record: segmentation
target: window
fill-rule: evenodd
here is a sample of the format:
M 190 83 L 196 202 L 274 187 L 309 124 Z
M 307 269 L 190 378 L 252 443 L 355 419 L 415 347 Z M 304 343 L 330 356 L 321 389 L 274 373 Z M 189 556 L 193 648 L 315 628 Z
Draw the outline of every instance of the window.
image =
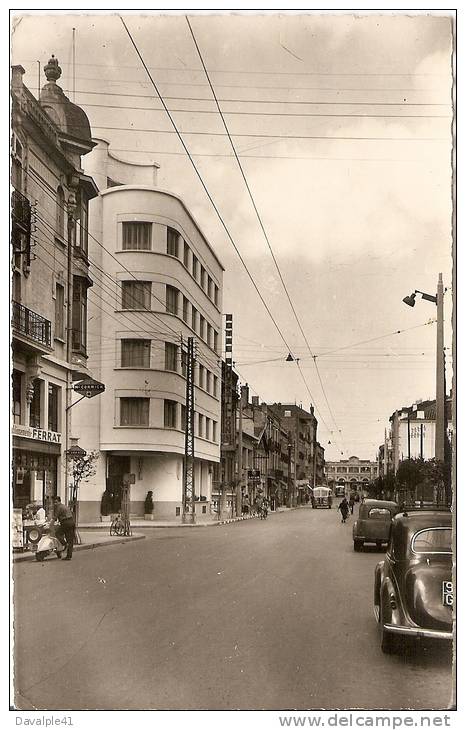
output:
M 185 267 L 189 269 L 189 258 L 190 248 L 187 242 L 185 240 L 184 243 L 184 247 L 183 262 Z
M 212 375 L 210 371 L 206 369 L 206 381 L 205 388 L 208 393 L 210 393 L 211 389 L 211 381 Z
M 217 442 L 217 433 L 218 425 L 216 421 L 214 421 L 212 422 L 213 430 L 212 437 L 212 441 Z
M 87 339 L 87 294 L 88 282 L 84 277 L 74 276 L 73 281 L 72 324 L 72 349 L 82 354 L 86 355 Z
M 205 422 L 205 438 L 208 440 L 210 440 L 211 420 L 210 418 L 206 417 Z
M 123 222 L 122 227 L 122 250 L 151 250 L 152 223 L 146 222 Z
M 178 257 L 179 243 L 179 235 L 177 231 L 173 228 L 167 227 L 167 254 Z
M 41 387 L 42 381 L 36 378 L 33 382 L 33 394 L 32 399 L 30 403 L 30 414 L 29 425 L 34 428 L 41 428 Z
M 143 339 L 121 339 L 121 367 L 135 367 L 150 368 L 151 342 L 152 341 Z
M 198 436 L 200 437 L 204 437 L 204 417 L 203 415 L 199 413 L 198 416 Z
M 198 382 L 198 384 L 200 388 L 204 388 L 204 375 L 205 369 L 203 365 L 199 365 Z
M 187 298 L 183 295 L 183 320 L 186 322 L 188 322 L 188 312 L 189 302 Z
M 201 273 L 200 282 L 202 289 L 205 290 L 206 286 L 206 272 L 205 268 L 201 265 L 201 270 L 200 268 Z
M 217 285 L 214 285 L 214 302 L 217 307 L 219 303 L 219 289 Z
M 205 338 L 205 320 L 203 316 L 201 314 L 200 316 L 199 331 L 199 335 L 202 340 L 206 339 Z
M 139 310 L 143 309 L 147 310 L 151 310 L 151 282 L 143 281 L 122 281 L 122 309 L 133 310 Z
M 195 333 L 197 330 L 197 311 L 193 305 L 192 307 L 192 329 Z
M 182 404 L 181 407 L 181 430 L 184 431 L 186 430 L 186 406 Z
M 48 429 L 57 432 L 58 430 L 58 412 L 59 386 L 49 383 L 48 388 Z
M 192 275 L 197 281 L 198 275 L 198 261 L 197 257 L 193 254 L 192 259 Z
M 218 377 L 214 375 L 213 378 L 213 394 L 216 398 L 218 395 Z
M 131 397 L 120 398 L 120 425 L 125 426 L 149 426 L 149 398 Z
M 187 376 L 187 354 L 186 352 L 182 347 L 181 352 L 181 368 L 182 376 L 185 377 Z
M 11 185 L 17 190 L 21 192 L 23 187 L 22 175 L 23 171 L 22 167 L 23 163 L 23 146 L 15 133 L 12 134 L 11 154 L 12 159 L 11 178 Z
M 178 296 L 179 292 L 176 288 L 168 285 L 166 287 L 166 312 L 177 315 L 178 313 Z
M 213 329 L 211 325 L 209 324 L 207 324 L 207 344 L 210 346 L 212 346 L 212 337 Z
M 412 539 L 412 543 L 411 548 L 414 553 L 452 553 L 452 532 L 450 528 L 441 527 L 422 530 L 416 533 Z
M 76 243 L 80 248 L 83 253 L 87 256 L 88 250 L 88 202 L 86 198 L 82 195 L 81 200 L 80 210 L 79 229 L 79 239 Z
M 213 348 L 215 352 L 218 352 L 219 342 L 219 336 L 218 332 L 214 330 L 214 337 Z
M 54 336 L 55 338 L 64 339 L 64 294 L 65 290 L 63 285 L 56 284 L 55 293 L 55 327 Z
M 178 346 L 169 342 L 165 342 L 165 370 L 177 371 Z
M 14 302 L 21 303 L 21 299 L 22 297 L 21 293 L 22 287 L 22 279 L 21 275 L 19 271 L 14 271 L 12 279 L 12 294 Z
M 213 293 L 213 282 L 210 276 L 208 276 L 207 281 L 207 292 L 210 299 L 212 299 Z
M 291 417 L 291 410 L 285 410 L 284 413 L 284 417 Z
M 177 405 L 176 401 L 166 399 L 164 402 L 164 428 L 177 428 Z
M 13 424 L 21 424 L 22 408 L 22 386 L 23 374 L 17 370 L 13 370 L 12 379 L 12 388 Z
M 63 189 L 60 185 L 57 189 L 56 200 L 56 234 L 59 238 L 64 239 L 65 235 L 64 225 L 65 223 L 65 197 Z

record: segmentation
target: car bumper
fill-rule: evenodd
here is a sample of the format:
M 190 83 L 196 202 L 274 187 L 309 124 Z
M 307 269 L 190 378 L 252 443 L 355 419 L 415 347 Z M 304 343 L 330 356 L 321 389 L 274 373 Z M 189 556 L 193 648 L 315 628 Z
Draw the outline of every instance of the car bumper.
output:
M 421 629 L 414 627 L 403 626 L 390 624 L 384 624 L 384 629 L 388 632 L 393 634 L 418 637 L 421 638 L 428 638 L 449 640 L 453 640 L 453 632 L 430 629 Z

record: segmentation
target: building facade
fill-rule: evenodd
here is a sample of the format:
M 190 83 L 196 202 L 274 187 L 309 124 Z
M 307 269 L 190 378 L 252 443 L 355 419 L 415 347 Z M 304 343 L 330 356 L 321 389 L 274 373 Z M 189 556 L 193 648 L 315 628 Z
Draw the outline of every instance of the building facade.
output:
M 324 471 L 327 483 L 334 491 L 338 487 L 343 488 L 347 494 L 352 491 L 361 492 L 368 488 L 369 483 L 377 477 L 379 472 L 378 461 L 373 461 L 360 459 L 356 456 L 351 456 L 348 460 L 330 461 L 325 463 Z
M 90 210 L 90 257 L 95 266 L 99 288 L 97 301 L 91 306 L 89 363 L 95 379 L 105 384 L 105 391 L 101 396 L 76 407 L 76 433 L 81 447 L 98 449 L 101 455 L 97 465 L 97 474 L 81 487 L 80 512 L 82 521 L 99 519 L 101 499 L 105 489 L 114 511 L 118 510 L 124 475 L 132 475 L 131 513 L 141 516 L 147 491 L 153 491 L 154 519 L 181 520 L 186 413 L 186 370 L 185 347 L 188 337 L 194 337 L 196 345 L 195 385 L 195 475 L 196 513 L 209 514 L 211 510 L 213 466 L 220 459 L 221 317 L 223 266 L 183 202 L 174 195 L 157 188 L 157 165 L 152 163 L 141 166 L 126 162 L 112 155 L 107 142 L 100 139 L 88 163 L 88 170 L 95 177 L 100 193 Z
M 87 255 L 87 226 L 88 202 L 98 194 L 93 180 L 82 171 L 81 157 L 88 154 L 94 146 L 87 117 L 83 110 L 71 102 L 56 83 L 62 72 L 53 55 L 44 69 L 47 81 L 37 100 L 23 83 L 24 68 L 15 65 L 12 70 L 12 138 L 11 161 L 12 205 L 11 213 L 12 253 L 12 403 L 13 507 L 18 509 L 33 501 L 47 506 L 48 498 L 57 495 L 66 500 L 67 468 L 65 453 L 70 434 L 70 424 L 66 406 L 73 382 L 85 378 L 87 371 L 87 309 L 88 289 L 92 286 Z
M 288 434 L 289 448 L 292 453 L 295 466 L 295 473 L 290 485 L 291 493 L 289 500 L 292 505 L 304 503 L 309 496 L 309 487 L 314 487 L 318 483 L 316 478 L 317 470 L 317 420 L 314 414 L 314 409 L 311 404 L 309 412 L 295 404 L 288 404 L 274 403 L 269 407 L 279 419 L 282 427 Z M 322 457 L 322 446 L 319 451 Z

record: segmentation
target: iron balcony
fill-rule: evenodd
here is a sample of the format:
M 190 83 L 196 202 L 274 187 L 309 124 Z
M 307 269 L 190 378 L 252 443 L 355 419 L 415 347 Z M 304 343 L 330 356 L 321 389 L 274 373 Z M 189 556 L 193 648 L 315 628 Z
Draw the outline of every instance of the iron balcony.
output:
M 34 342 L 49 348 L 51 347 L 51 322 L 41 315 L 29 309 L 20 303 L 12 301 L 12 326 L 13 332 L 23 336 Z

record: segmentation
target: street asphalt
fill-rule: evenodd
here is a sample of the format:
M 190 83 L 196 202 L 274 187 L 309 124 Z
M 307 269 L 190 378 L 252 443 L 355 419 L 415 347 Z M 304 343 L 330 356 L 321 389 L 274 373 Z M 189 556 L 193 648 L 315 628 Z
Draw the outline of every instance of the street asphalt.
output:
M 50 558 L 43 563 L 25 562 L 14 565 L 15 657 L 16 708 L 21 709 L 219 709 L 445 709 L 450 707 L 452 686 L 451 650 L 437 644 L 419 644 L 400 656 L 382 655 L 372 608 L 373 572 L 383 553 L 367 547 L 362 554 L 352 551 L 351 518 L 343 526 L 336 510 L 303 508 L 270 516 L 266 521 L 254 519 L 210 529 L 147 530 L 145 540 L 75 553 L 70 563 Z

